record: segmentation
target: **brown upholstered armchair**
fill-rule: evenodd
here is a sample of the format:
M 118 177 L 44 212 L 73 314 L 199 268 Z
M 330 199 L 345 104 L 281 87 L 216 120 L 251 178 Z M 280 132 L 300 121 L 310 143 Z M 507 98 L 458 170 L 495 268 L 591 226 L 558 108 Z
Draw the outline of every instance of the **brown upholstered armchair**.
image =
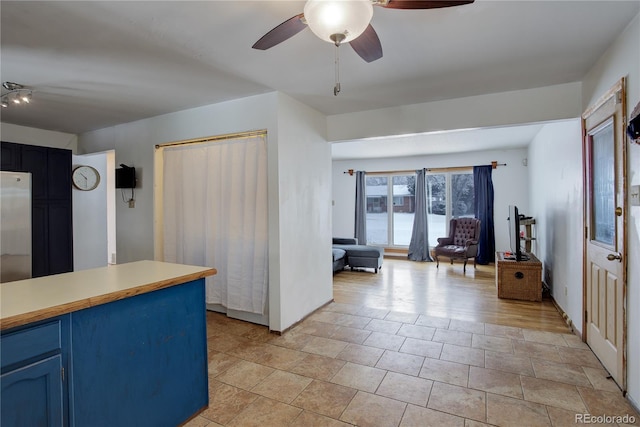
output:
M 475 218 L 455 218 L 450 220 L 449 237 L 438 238 L 438 244 L 435 248 L 435 256 L 438 268 L 439 266 L 439 256 L 449 257 L 452 265 L 454 259 L 464 259 L 463 271 L 466 272 L 466 266 L 468 258 L 473 258 L 474 262 L 474 269 L 476 266 L 476 257 L 478 253 L 478 242 L 480 230 L 480 220 Z

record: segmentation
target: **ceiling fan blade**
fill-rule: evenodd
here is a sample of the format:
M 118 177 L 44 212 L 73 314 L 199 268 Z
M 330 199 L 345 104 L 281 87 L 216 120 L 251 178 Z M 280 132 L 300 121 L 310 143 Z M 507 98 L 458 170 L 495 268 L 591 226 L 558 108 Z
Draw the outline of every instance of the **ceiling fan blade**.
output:
M 266 50 L 292 37 L 307 27 L 307 25 L 303 19 L 305 14 L 300 14 L 291 18 L 272 29 L 257 41 L 252 47 L 255 49 Z
M 382 57 L 383 55 L 381 43 L 377 34 L 373 27 L 369 24 L 365 31 L 358 37 L 350 42 L 349 43 L 358 55 L 367 62 L 372 62 Z
M 473 3 L 475 0 L 436 0 L 432 1 L 412 0 L 388 0 L 387 4 L 381 3 L 379 5 L 386 8 L 395 9 L 431 9 L 449 7 L 458 6 Z

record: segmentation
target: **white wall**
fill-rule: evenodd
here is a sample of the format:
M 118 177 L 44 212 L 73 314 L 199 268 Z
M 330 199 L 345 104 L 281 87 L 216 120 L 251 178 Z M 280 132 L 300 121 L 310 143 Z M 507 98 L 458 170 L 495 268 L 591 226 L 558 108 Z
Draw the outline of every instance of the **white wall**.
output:
M 320 306 L 332 300 L 333 292 L 331 257 L 331 184 L 330 179 L 331 163 L 330 146 L 325 139 L 326 125 L 325 117 L 316 111 L 280 93 L 278 107 L 278 149 L 279 217 L 280 284 L 279 295 L 274 292 L 269 299 L 278 298 L 283 309 L 278 313 L 271 313 L 270 320 L 271 329 L 284 330 Z
M 568 83 L 553 86 L 483 95 L 375 110 L 330 116 L 328 118 L 328 140 L 332 142 L 372 137 L 399 135 L 427 132 L 501 126 L 517 124 L 541 122 L 579 117 L 581 113 L 581 83 Z
M 77 150 L 77 135 L 28 127 L 5 123 L 0 123 L 0 137 L 2 141 L 32 145 L 59 148 L 72 150 L 74 154 Z
M 322 206 L 329 203 L 329 148 L 324 139 L 324 118 L 309 108 L 275 92 L 266 94 L 178 112 L 86 133 L 79 136 L 79 150 L 84 153 L 116 149 L 116 164 L 122 163 L 136 167 L 138 186 L 135 191 L 136 208 L 128 208 L 126 203 L 117 200 L 117 250 L 119 263 L 154 258 L 154 205 L 153 200 L 154 146 L 162 143 L 262 129 L 267 129 L 269 211 L 269 255 L 270 329 L 283 330 L 331 299 L 330 241 L 323 243 L 318 233 L 329 235 L 330 220 L 328 210 L 323 214 Z M 324 256 L 326 263 L 317 263 Z M 297 200 L 302 195 L 308 199 Z
M 640 100 L 640 14 L 638 14 L 613 44 L 584 78 L 582 96 L 584 109 L 591 105 L 623 76 L 627 76 L 627 112 L 630 113 Z M 640 408 L 640 285 L 640 212 L 640 207 L 630 206 L 628 212 L 627 283 L 627 335 L 628 339 L 627 354 L 628 370 L 627 374 L 628 384 L 628 397 Z M 628 148 L 628 185 L 640 185 L 640 145 L 630 144 Z
M 558 304 L 567 314 L 579 332 L 582 328 L 582 312 L 583 276 L 581 258 L 583 250 L 582 230 L 583 204 L 582 155 L 581 123 L 579 118 L 574 120 L 545 124 L 529 146 L 530 211 L 536 222 L 537 239 L 534 252 L 543 264 L 543 280 L 550 286 L 552 295 Z
M 118 263 L 149 259 L 154 259 L 154 219 L 153 188 L 154 148 L 156 144 L 252 130 L 267 129 L 270 142 L 273 136 L 277 142 L 277 129 L 275 105 L 276 95 L 272 93 L 168 114 L 86 133 L 79 136 L 78 150 L 82 153 L 89 153 L 115 149 L 116 153 L 116 165 L 123 164 L 135 167 L 138 181 L 135 191 L 135 208 L 129 208 L 127 203 L 123 202 L 119 190 L 116 191 L 117 243 Z M 277 190 L 269 188 L 270 192 Z
M 116 260 L 115 239 L 115 151 L 111 150 L 105 152 L 83 155 L 72 155 L 72 168 L 85 164 L 94 167 L 99 173 L 101 178 L 97 188 L 90 191 L 82 191 L 75 188 L 72 189 L 73 211 L 73 229 L 74 271 L 105 266 Z
M 490 164 L 493 160 L 508 166 L 500 166 L 492 172 L 495 196 L 494 201 L 494 222 L 496 242 L 496 250 L 509 250 L 509 234 L 506 220 L 508 216 L 508 206 L 513 203 L 519 207 L 520 212 L 528 214 L 529 210 L 529 179 L 527 167 L 523 165 L 522 160 L 527 158 L 527 151 L 525 147 L 521 149 L 480 151 L 474 152 L 444 155 L 405 157 L 399 158 L 333 161 L 332 167 L 333 199 L 333 236 L 342 237 L 354 237 L 355 181 L 355 177 L 344 173 L 349 169 L 369 171 L 367 172 L 402 170 L 414 170 L 424 168 L 432 168 L 483 165 Z

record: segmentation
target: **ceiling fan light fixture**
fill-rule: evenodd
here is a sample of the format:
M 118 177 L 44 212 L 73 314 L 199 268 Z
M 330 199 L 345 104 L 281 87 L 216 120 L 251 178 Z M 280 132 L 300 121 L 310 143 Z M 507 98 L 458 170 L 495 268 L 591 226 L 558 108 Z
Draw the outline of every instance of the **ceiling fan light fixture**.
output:
M 309 27 L 314 34 L 324 41 L 336 44 L 336 34 L 344 35 L 344 39 L 339 43 L 347 43 L 361 35 L 367 28 L 373 16 L 373 7 L 370 0 L 308 0 L 304 7 L 304 17 Z
M 2 108 L 6 108 L 13 104 L 17 105 L 24 104 L 29 104 L 32 99 L 32 89 L 27 88 L 24 86 L 16 83 L 10 82 L 3 82 L 2 87 L 8 91 L 1 96 Z

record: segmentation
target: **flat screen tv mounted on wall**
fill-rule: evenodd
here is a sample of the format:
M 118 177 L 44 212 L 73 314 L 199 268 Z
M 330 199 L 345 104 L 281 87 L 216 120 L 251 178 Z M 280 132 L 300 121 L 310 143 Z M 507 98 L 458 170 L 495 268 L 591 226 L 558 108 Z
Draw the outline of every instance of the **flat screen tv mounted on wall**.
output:
M 509 208 L 509 218 L 508 216 L 511 255 L 504 258 L 509 259 L 514 259 L 517 261 L 525 261 L 529 260 L 529 256 L 525 254 L 522 250 L 520 243 L 520 217 L 518 209 L 516 205 L 510 205 Z
M 121 168 L 116 169 L 115 183 L 116 188 L 136 188 L 136 182 L 135 167 L 131 167 L 121 164 Z

